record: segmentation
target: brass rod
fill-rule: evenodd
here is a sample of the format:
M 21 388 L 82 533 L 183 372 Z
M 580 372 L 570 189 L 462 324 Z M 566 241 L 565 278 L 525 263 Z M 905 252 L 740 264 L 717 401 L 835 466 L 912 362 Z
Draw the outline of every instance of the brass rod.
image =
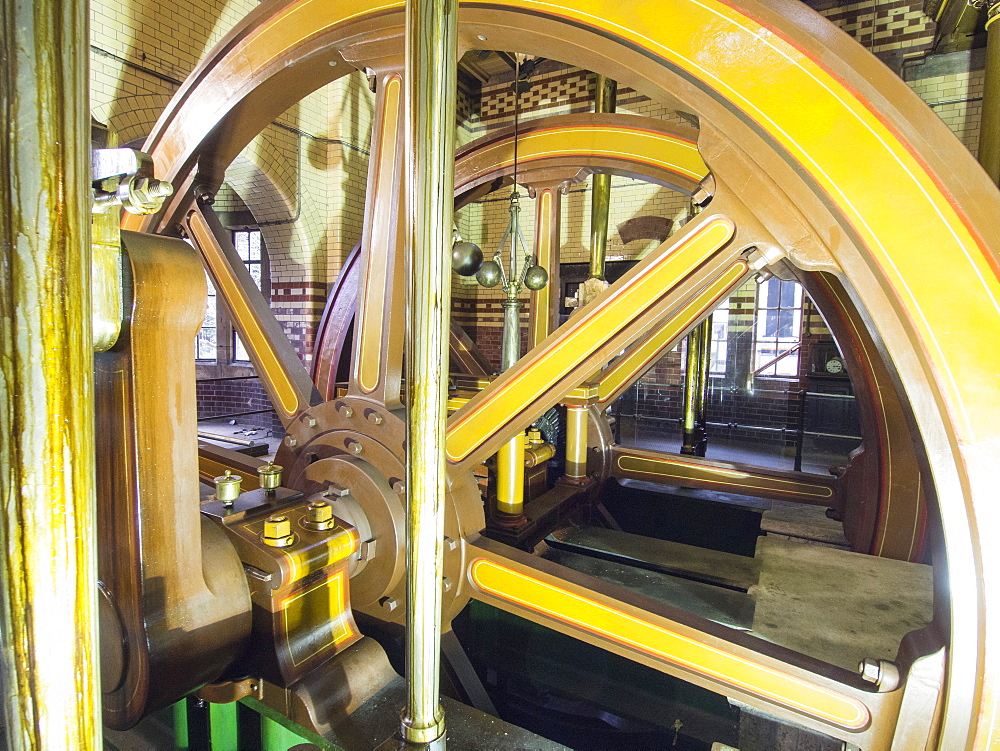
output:
M 701 343 L 698 366 L 699 372 L 699 380 L 695 403 L 696 415 L 696 422 L 702 432 L 702 443 L 707 442 L 707 435 L 705 431 L 706 421 L 706 407 L 709 383 L 710 364 L 712 333 L 712 320 L 711 315 L 699 325 L 701 332 Z M 703 448 L 699 455 L 704 455 Z
M 687 347 L 684 390 L 683 399 L 683 435 L 680 453 L 690 455 L 698 455 L 698 450 L 702 439 L 699 422 L 698 407 L 698 395 L 701 389 L 702 327 L 699 325 L 690 332 L 687 338 Z
M 598 173 L 593 176 L 591 221 L 592 227 L 591 250 L 589 273 L 591 278 L 605 279 L 605 268 L 610 205 L 611 175 L 604 173 Z M 595 81 L 595 113 L 615 113 L 617 85 L 615 81 L 598 74 Z
M 502 304 L 504 316 L 502 335 L 501 372 L 505 371 L 515 365 L 520 358 L 521 354 L 520 325 L 520 314 L 521 304 L 516 291 L 512 295 L 508 292 L 507 297 Z
M 241 439 L 230 436 L 199 430 L 197 434 L 199 439 L 203 438 L 211 440 L 219 441 L 250 447 L 260 444 L 252 440 L 246 439 Z
M 8 178 L 0 183 L 0 348 L 0 501 L 5 511 L 0 517 L 0 629 L 3 633 L 2 678 L 7 747 L 22 749 L 95 749 L 102 748 L 97 653 L 97 593 L 90 209 L 91 203 L 87 4 L 78 0 L 2 0 L 4 65 L 0 74 L 0 101 L 5 126 L 0 151 Z
M 406 395 L 408 412 L 407 427 L 407 701 L 401 729 L 405 742 L 443 746 L 445 726 L 439 695 L 444 501 L 446 484 L 445 443 L 450 305 L 450 253 L 452 228 L 457 60 L 457 5 L 455 0 L 408 0 L 406 7 L 407 159 L 411 167 L 407 195 L 408 307 Z
M 984 89 L 978 157 L 980 163 L 995 183 L 1000 183 L 1000 23 L 996 22 L 1000 12 L 1000 2 L 993 0 L 989 4 L 986 24 L 987 34 L 987 47 Z

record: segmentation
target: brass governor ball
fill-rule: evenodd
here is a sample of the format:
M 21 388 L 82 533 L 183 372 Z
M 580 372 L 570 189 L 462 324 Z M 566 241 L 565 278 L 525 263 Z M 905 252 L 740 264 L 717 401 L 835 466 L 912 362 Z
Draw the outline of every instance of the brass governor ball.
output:
M 525 286 L 532 290 L 536 291 L 545 287 L 548 281 L 548 275 L 545 269 L 538 265 L 534 265 L 528 269 L 525 274 L 524 281 Z
M 467 277 L 475 275 L 483 264 L 484 257 L 481 248 L 473 243 L 465 241 L 462 241 L 453 243 L 452 252 L 452 265 L 453 271 L 462 276 Z
M 477 281 L 484 287 L 490 288 L 496 286 L 501 280 L 501 270 L 499 265 L 495 260 L 490 260 L 484 262 L 476 274 Z

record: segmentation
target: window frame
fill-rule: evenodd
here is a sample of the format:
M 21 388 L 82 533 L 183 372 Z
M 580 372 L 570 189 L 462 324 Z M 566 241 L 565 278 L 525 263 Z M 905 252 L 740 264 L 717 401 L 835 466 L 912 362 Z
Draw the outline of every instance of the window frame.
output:
M 787 380 L 798 378 L 800 373 L 800 349 L 802 341 L 805 301 L 807 297 L 803 288 L 797 281 L 787 281 L 772 276 L 757 285 L 755 300 L 751 357 L 751 372 L 754 378 Z M 783 312 L 790 314 L 789 326 L 793 332 L 784 336 L 780 333 L 785 325 L 781 320 Z M 769 296 L 773 283 L 778 285 L 776 301 L 762 298 L 766 291 Z M 761 347 L 772 344 L 772 349 L 766 360 L 762 358 Z M 791 288 L 793 297 L 792 304 L 786 304 L 784 290 Z M 773 333 L 768 333 L 769 321 L 773 321 Z M 791 373 L 780 370 L 788 371 L 788 363 L 792 363 Z

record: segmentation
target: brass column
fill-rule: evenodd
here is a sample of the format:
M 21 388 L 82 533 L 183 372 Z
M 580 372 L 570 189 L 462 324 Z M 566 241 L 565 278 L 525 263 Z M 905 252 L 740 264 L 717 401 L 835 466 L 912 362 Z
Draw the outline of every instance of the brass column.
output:
M 523 512 L 524 484 L 525 449 L 525 435 L 522 431 L 500 448 L 497 454 L 497 509 L 503 514 L 520 519 Z
M 1000 23 L 995 23 L 1000 15 L 1000 1 L 992 0 L 988 4 L 986 26 L 988 34 L 985 79 L 978 157 L 980 163 L 995 183 L 1000 183 Z
M 707 442 L 706 412 L 707 408 L 707 398 L 709 386 L 712 334 L 712 319 L 710 315 L 700 324 L 701 334 L 701 349 L 699 361 L 699 382 L 695 402 L 697 415 L 702 427 L 702 441 L 704 445 L 700 455 L 704 455 Z
M 401 728 L 404 741 L 444 748 L 444 717 L 439 698 L 444 499 L 447 480 L 444 448 L 445 440 L 450 304 L 450 253 L 452 236 L 456 82 L 457 78 L 457 3 L 453 0 L 407 0 L 406 9 L 407 152 L 410 168 L 407 194 L 408 210 L 408 308 L 406 393 L 407 409 L 407 642 L 406 665 L 408 692 Z
M 591 220 L 592 226 L 591 255 L 589 273 L 591 278 L 604 280 L 610 204 L 611 174 L 599 173 L 594 175 L 592 188 L 592 213 Z M 617 85 L 615 81 L 598 74 L 595 83 L 595 113 L 615 113 Z
M 566 437 L 566 456 L 565 479 L 576 482 L 586 482 L 588 478 L 587 471 L 588 421 L 588 409 L 586 405 L 566 405 L 567 418 Z
M 687 338 L 687 351 L 683 408 L 683 433 L 680 453 L 690 455 L 705 456 L 707 441 L 705 426 L 705 392 L 707 385 L 711 340 L 711 318 L 708 318 L 691 331 Z
M 97 657 L 97 579 L 95 538 L 94 441 L 90 221 L 91 202 L 87 3 L 76 0 L 3 0 L 3 67 L 0 84 L 4 133 L 0 140 L 0 159 L 7 177 L 0 185 L 0 263 L 0 347 L 0 498 L 4 511 L 0 518 L 0 616 L 4 635 L 2 669 L 8 747 L 22 749 L 96 749 L 102 747 Z

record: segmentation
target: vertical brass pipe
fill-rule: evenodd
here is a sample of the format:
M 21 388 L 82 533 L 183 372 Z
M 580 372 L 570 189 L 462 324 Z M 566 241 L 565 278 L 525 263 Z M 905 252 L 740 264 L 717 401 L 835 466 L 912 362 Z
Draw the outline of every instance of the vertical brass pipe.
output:
M 700 457 L 705 455 L 707 446 L 707 420 L 706 415 L 708 394 L 710 383 L 710 371 L 712 332 L 712 319 L 710 315 L 699 326 L 701 333 L 701 343 L 698 366 L 699 372 L 699 381 L 696 395 L 695 409 L 696 413 L 695 418 L 701 436 L 700 447 L 697 453 Z
M 505 519 L 501 516 L 500 523 L 517 524 L 522 522 L 525 436 L 521 433 L 502 446 L 497 455 L 497 509 L 501 514 L 514 518 Z M 520 312 L 521 304 L 514 290 L 512 298 L 510 291 L 502 304 L 504 312 L 504 320 L 501 362 L 501 372 L 513 366 L 520 358 Z M 512 283 L 510 290 L 515 289 Z
M 588 408 L 585 406 L 567 405 L 566 460 L 565 474 L 567 479 L 581 481 L 587 479 Z
M 978 157 L 980 163 L 995 183 L 1000 183 L 1000 23 L 996 23 L 1000 13 L 1000 1 L 992 0 L 988 5 L 986 25 L 988 36 L 984 91 Z
M 593 176 L 591 222 L 592 226 L 591 253 L 589 272 L 591 278 L 605 280 L 605 268 L 610 202 L 611 176 L 605 173 L 598 173 Z M 598 74 L 595 83 L 595 113 L 613 113 L 616 108 L 616 99 L 617 85 L 615 81 Z
M 517 290 L 512 291 L 502 303 L 504 314 L 502 337 L 501 364 L 501 372 L 505 371 L 514 365 L 520 358 L 521 349 L 520 328 L 520 315 L 521 303 L 517 295 Z
M 453 191 L 457 62 L 457 5 L 455 0 L 407 0 L 406 9 L 407 153 L 410 166 L 408 185 L 408 240 L 407 421 L 407 650 L 406 654 L 407 702 L 401 724 L 402 737 L 407 743 L 444 746 L 445 723 L 439 695 L 444 499 L 447 480 L 444 448 L 445 438 L 450 306 L 450 253 L 453 216 Z
M 3 0 L 0 102 L 4 127 L 0 150 L 6 178 L 0 183 L 0 348 L 0 505 L 0 629 L 3 633 L 2 679 L 8 748 L 24 749 L 98 749 L 101 745 L 97 644 L 97 589 L 94 470 L 93 347 L 91 322 L 90 173 L 87 4 L 79 0 Z
M 497 455 L 497 509 L 501 514 L 511 518 L 499 517 L 500 524 L 517 524 L 522 523 L 525 437 L 523 432 L 502 446 Z M 504 321 L 501 360 L 501 371 L 509 370 L 520 358 L 520 302 L 513 284 L 508 289 L 507 297 L 502 304 L 504 312 Z M 516 254 L 512 247 L 512 257 Z
M 697 455 L 702 438 L 700 429 L 698 409 L 699 395 L 701 388 L 701 363 L 703 344 L 701 324 L 689 333 L 687 340 L 687 348 L 683 402 L 683 440 L 680 453 L 690 455 Z

